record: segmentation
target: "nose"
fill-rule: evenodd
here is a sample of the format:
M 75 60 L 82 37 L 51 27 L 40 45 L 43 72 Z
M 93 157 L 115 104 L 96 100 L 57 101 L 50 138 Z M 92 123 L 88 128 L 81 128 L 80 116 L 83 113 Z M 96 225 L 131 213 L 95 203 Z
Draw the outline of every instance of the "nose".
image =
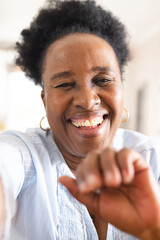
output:
M 74 106 L 77 107 L 85 109 L 89 109 L 88 110 L 93 108 L 97 105 L 99 105 L 101 101 L 99 96 L 95 90 L 88 86 L 89 87 L 86 87 L 82 88 L 77 91 L 76 92 L 74 96 L 73 103 Z

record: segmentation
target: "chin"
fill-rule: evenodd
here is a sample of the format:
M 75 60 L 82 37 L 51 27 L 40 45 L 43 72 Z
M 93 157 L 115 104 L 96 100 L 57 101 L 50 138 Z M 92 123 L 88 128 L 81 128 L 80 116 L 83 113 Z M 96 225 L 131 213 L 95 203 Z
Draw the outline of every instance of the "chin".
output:
M 77 153 L 75 153 L 79 156 L 84 157 L 82 158 L 86 157 L 86 155 L 90 152 L 95 151 L 100 152 L 104 150 L 106 148 L 110 146 L 110 144 L 106 142 L 102 141 L 93 141 L 90 139 L 86 144 L 86 141 L 80 144 L 77 144 L 81 146 L 82 147 L 75 147 L 76 150 L 77 148 Z

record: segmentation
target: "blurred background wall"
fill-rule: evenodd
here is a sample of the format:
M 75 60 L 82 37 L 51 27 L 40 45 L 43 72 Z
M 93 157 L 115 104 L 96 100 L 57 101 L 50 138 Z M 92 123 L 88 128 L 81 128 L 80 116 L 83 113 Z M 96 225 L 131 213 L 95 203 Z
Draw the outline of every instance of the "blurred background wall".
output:
M 126 26 L 128 30 L 130 38 L 130 47 L 132 56 L 132 60 L 127 67 L 124 75 L 125 105 L 130 113 L 130 121 L 120 126 L 128 129 L 137 130 L 150 136 L 160 137 L 160 62 L 160 0 L 141 0 L 137 1 L 121 0 L 97 0 L 97 3 L 107 9 L 111 10 Z M 15 53 L 14 46 L 15 42 L 19 39 L 21 30 L 28 26 L 37 11 L 45 2 L 45 0 L 0 0 L 0 131 L 7 129 L 15 129 L 24 131 L 27 127 L 38 127 L 41 117 L 45 115 L 44 109 L 40 97 L 41 89 L 28 80 L 20 70 L 14 64 Z

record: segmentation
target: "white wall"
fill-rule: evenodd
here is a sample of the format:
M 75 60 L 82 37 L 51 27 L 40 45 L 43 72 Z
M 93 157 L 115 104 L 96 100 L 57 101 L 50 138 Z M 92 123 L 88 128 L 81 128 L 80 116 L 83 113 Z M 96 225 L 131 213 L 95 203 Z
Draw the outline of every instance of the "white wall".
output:
M 0 51 L 0 129 L 6 126 L 6 122 L 8 115 L 8 103 L 9 99 L 7 93 L 8 83 L 7 79 L 8 77 L 8 73 L 7 68 L 8 64 L 12 61 L 13 54 L 12 52 L 4 51 Z
M 129 111 L 130 111 L 130 119 L 126 126 L 126 127 L 134 130 L 138 130 L 144 133 L 149 135 L 153 135 L 160 138 L 160 32 L 158 34 L 149 39 L 138 47 L 137 49 L 134 49 L 132 62 L 128 66 L 126 74 L 126 80 L 124 84 L 125 88 L 125 101 Z M 138 101 L 138 92 L 141 91 L 141 101 Z M 141 108 L 138 114 L 138 109 L 141 105 Z M 138 116 L 140 118 L 138 121 Z
M 41 88 L 36 86 L 30 81 L 25 77 L 24 73 L 20 72 L 13 64 L 15 56 L 15 51 L 0 51 L 0 130 L 11 129 L 21 130 L 23 131 L 29 127 L 39 127 L 39 123 L 41 118 L 45 116 L 44 109 L 41 99 L 40 95 L 41 91 Z

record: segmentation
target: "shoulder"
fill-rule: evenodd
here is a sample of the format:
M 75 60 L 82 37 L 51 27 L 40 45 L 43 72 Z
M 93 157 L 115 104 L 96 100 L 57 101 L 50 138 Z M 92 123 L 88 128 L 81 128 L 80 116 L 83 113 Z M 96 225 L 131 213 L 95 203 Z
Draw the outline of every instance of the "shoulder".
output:
M 33 128 L 34 129 L 29 129 L 25 132 L 16 131 L 12 130 L 2 132 L 0 135 L 0 144 L 8 144 L 11 146 L 13 146 L 19 148 L 24 147 L 24 145 L 29 148 L 37 144 L 43 145 L 45 141 L 45 136 L 43 136 L 43 135 L 39 129 Z
M 48 148 L 48 142 L 51 137 L 47 137 L 47 134 L 40 129 L 38 128 L 34 128 L 32 129 L 27 129 L 26 132 L 14 131 L 6 131 L 1 133 L 0 136 L 0 149 L 5 149 L 4 153 L 6 157 L 8 156 L 9 152 L 17 152 L 17 154 L 21 155 L 22 162 L 26 165 L 29 165 L 41 160 L 43 158 L 47 156 L 48 151 L 47 146 Z
M 151 166 L 156 177 L 156 178 L 160 180 L 160 140 L 153 137 L 150 137 L 135 131 L 120 129 L 118 129 L 114 141 L 114 145 L 117 150 L 119 150 L 123 148 L 129 148 L 134 150 L 140 153 L 144 158 Z
M 45 147 L 46 139 L 47 137 L 43 136 L 43 133 L 38 129 L 30 129 L 25 132 L 25 133 L 18 131 L 6 131 L 1 133 L 0 136 L 0 150 L 3 154 L 3 158 L 11 158 L 11 155 L 16 156 L 14 159 L 17 158 L 21 159 L 21 161 L 24 165 L 25 169 L 27 166 L 27 170 L 32 164 L 32 166 L 36 164 L 36 162 L 40 161 L 47 153 L 46 146 Z M 2 159 L 2 154 L 1 157 Z
M 6 131 L 1 133 L 0 136 L 0 149 L 1 149 L 5 146 L 6 151 L 6 155 L 8 155 L 8 152 L 13 150 L 16 151 L 22 156 L 23 162 L 27 164 L 27 165 L 33 163 L 31 164 L 37 165 L 39 161 L 40 162 L 44 161 L 47 162 L 47 158 L 49 163 L 57 148 L 57 147 L 54 141 L 54 139 L 51 131 L 49 132 L 45 132 L 43 131 L 39 128 L 34 128 L 32 129 L 28 129 L 25 133 L 18 131 Z
M 1 166 L 5 164 L 6 166 L 10 167 L 15 165 L 15 163 L 17 167 L 18 165 L 22 172 L 23 170 L 25 175 L 24 185 L 27 186 L 32 183 L 37 175 L 36 173 L 40 171 L 44 171 L 44 165 L 50 164 L 50 155 L 49 157 L 47 146 L 48 148 L 48 143 L 47 141 L 51 142 L 52 137 L 47 135 L 45 132 L 43 134 L 42 130 L 38 129 L 34 128 L 36 129 L 28 129 L 25 133 L 18 131 L 6 131 L 1 133 L 0 136 L 0 151 L 1 153 L 0 158 L 0 162 Z
M 159 151 L 160 143 L 160 141 L 157 139 L 153 137 L 150 137 L 138 132 L 130 130 L 127 130 L 119 128 L 117 131 L 114 141 L 115 145 L 115 147 L 119 147 L 116 145 L 120 144 L 120 147 L 123 148 L 125 147 L 134 149 L 138 151 L 142 151 L 146 149 L 157 149 L 157 147 Z

